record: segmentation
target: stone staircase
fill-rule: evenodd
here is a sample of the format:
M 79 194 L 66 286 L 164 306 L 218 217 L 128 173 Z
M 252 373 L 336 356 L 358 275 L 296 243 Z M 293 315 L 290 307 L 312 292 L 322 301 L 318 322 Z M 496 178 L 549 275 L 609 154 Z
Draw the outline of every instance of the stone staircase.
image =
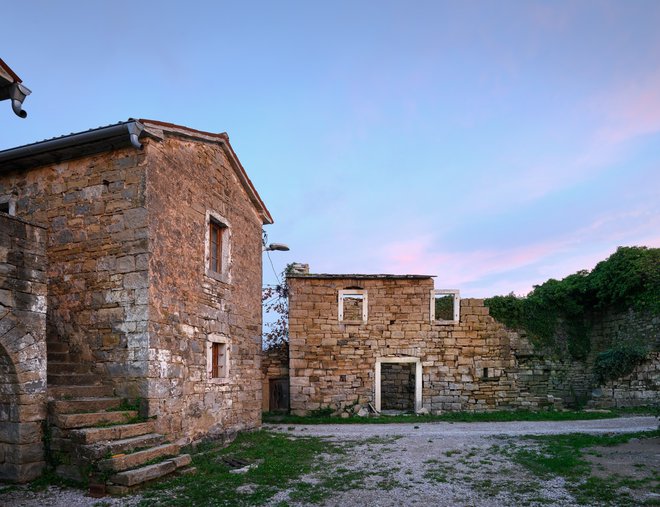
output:
M 124 494 L 147 482 L 155 480 L 175 472 L 188 473 L 194 472 L 194 468 L 190 467 L 191 457 L 181 453 L 178 445 L 166 442 L 164 436 L 154 431 L 154 421 L 141 419 L 137 409 L 126 406 L 125 401 L 115 396 L 111 386 L 102 384 L 98 376 L 91 372 L 89 365 L 75 361 L 65 344 L 48 343 L 48 362 L 50 450 L 57 464 L 55 471 L 59 476 L 79 482 L 89 482 L 90 492 L 99 496 L 105 493 Z

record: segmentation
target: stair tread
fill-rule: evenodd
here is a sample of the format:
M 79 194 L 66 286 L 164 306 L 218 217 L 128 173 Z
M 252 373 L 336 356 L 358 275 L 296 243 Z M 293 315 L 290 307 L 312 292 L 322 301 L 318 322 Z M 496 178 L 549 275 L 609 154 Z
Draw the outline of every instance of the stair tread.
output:
M 154 426 L 153 420 L 144 422 L 132 423 L 107 427 L 94 427 L 82 428 L 71 430 L 71 438 L 84 444 L 90 444 L 106 440 L 114 440 L 147 434 L 153 432 Z
M 117 473 L 109 478 L 109 482 L 129 487 L 160 478 L 170 474 L 178 469 L 189 465 L 192 461 L 190 455 L 186 454 L 182 454 L 173 458 L 165 460 L 161 462 Z
M 136 452 L 127 454 L 121 454 L 111 458 L 103 460 L 98 463 L 99 467 L 105 469 L 113 470 L 117 472 L 123 471 L 137 467 L 151 460 L 166 456 L 174 456 L 178 454 L 180 450 L 180 445 L 168 443 L 155 446 Z
M 97 424 L 128 423 L 128 420 L 137 416 L 138 412 L 134 410 L 130 411 L 109 411 L 81 413 L 57 414 L 53 417 L 55 425 L 62 428 L 69 429 L 88 427 L 92 427 Z

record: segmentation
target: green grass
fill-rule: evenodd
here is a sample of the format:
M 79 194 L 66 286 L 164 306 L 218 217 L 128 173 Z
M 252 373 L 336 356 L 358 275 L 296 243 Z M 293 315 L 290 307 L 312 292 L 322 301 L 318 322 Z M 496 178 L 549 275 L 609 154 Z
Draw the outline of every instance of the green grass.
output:
M 649 486 L 658 479 L 655 475 L 647 479 L 636 480 L 628 478 L 612 477 L 607 479 L 591 476 L 592 469 L 590 463 L 584 459 L 584 454 L 589 454 L 588 449 L 597 446 L 613 446 L 627 442 L 634 438 L 651 438 L 660 436 L 660 429 L 655 431 L 608 435 L 571 434 L 523 437 L 536 443 L 536 449 L 517 449 L 507 452 L 495 447 L 491 449 L 511 456 L 513 460 L 541 479 L 549 479 L 558 475 L 567 480 L 567 488 L 574 496 L 579 504 L 595 502 L 599 505 L 635 505 L 635 501 L 630 494 L 620 488 L 635 486 Z
M 265 431 L 257 431 L 239 435 L 231 445 L 222 449 L 207 447 L 198 448 L 191 464 L 197 468 L 197 473 L 154 484 L 144 492 L 141 506 L 163 505 L 190 506 L 248 506 L 264 504 L 280 490 L 292 489 L 292 497 L 299 497 L 309 501 L 323 498 L 331 488 L 335 490 L 356 487 L 362 482 L 364 472 L 339 471 L 327 479 L 328 484 L 315 484 L 298 481 L 303 475 L 313 472 L 322 462 L 320 454 L 341 454 L 345 451 L 339 446 L 314 437 L 294 438 Z M 241 474 L 231 474 L 229 467 L 221 460 L 225 456 L 260 464 Z
M 633 409 L 615 409 L 605 412 L 569 411 L 560 411 L 554 410 L 540 411 L 522 410 L 508 411 L 504 410 L 487 412 L 450 412 L 439 415 L 425 415 L 405 414 L 389 416 L 360 417 L 354 416 L 347 418 L 334 417 L 326 414 L 305 416 L 271 413 L 266 412 L 262 414 L 264 423 L 285 424 L 378 424 L 401 423 L 444 422 L 495 422 L 518 421 L 558 421 L 581 420 L 593 420 L 611 418 L 634 414 L 639 415 L 656 415 L 653 408 L 642 407 Z

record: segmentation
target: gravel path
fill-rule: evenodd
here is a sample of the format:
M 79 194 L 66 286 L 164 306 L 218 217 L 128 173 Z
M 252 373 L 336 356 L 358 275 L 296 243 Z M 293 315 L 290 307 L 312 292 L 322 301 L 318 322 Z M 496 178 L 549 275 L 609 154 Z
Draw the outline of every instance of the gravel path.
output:
M 493 446 L 507 447 L 520 444 L 516 436 L 569 433 L 615 433 L 654 430 L 659 426 L 655 417 L 629 417 L 602 420 L 554 422 L 442 423 L 310 425 L 264 425 L 265 429 L 295 436 L 319 436 L 338 443 L 346 449 L 345 454 L 326 454 L 321 471 L 302 478 L 301 482 L 316 484 L 328 478 L 337 478 L 333 493 L 320 504 L 326 507 L 361 506 L 469 506 L 500 507 L 516 505 L 539 506 L 544 505 L 571 506 L 576 505 L 559 477 L 543 481 L 529 475 L 505 456 L 493 451 Z M 93 499 L 76 489 L 51 487 L 44 491 L 32 492 L 25 486 L 19 486 L 11 492 L 0 494 L 0 505 L 10 507 L 61 507 L 126 506 L 135 505 L 141 497 Z M 284 490 L 277 494 L 268 505 L 286 502 L 292 506 L 319 505 L 314 502 L 290 498 L 291 491 Z

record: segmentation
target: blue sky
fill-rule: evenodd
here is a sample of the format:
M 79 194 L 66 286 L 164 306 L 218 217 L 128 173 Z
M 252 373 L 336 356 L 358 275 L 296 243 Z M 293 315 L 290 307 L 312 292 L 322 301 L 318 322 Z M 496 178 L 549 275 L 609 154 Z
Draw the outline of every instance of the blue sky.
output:
M 481 297 L 512 292 L 524 294 L 535 284 L 593 266 L 621 245 L 660 245 L 660 1 L 525 1 L 179 2 L 38 2 L 26 0 L 3 27 L 2 57 L 34 92 L 26 101 L 27 120 L 14 117 L 7 102 L 0 103 L 0 150 L 133 117 L 151 118 L 215 132 L 227 131 L 238 155 L 277 222 L 267 229 L 271 241 L 289 243 L 291 252 L 270 254 L 278 272 L 290 261 L 308 262 L 314 272 L 417 273 L 437 275 L 436 287 L 460 288 L 463 296 Z M 275 280 L 266 258 L 265 283 Z

